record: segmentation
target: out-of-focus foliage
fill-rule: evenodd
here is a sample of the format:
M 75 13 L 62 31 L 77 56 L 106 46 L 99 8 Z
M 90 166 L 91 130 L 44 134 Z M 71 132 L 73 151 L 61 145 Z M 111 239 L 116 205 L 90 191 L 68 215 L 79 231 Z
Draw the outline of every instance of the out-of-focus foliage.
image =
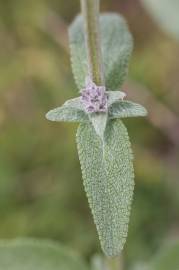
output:
M 149 267 L 150 270 L 169 270 L 167 269 L 178 270 L 179 268 L 179 243 L 177 242 L 175 243 L 173 243 L 166 247 L 166 246 L 163 247 L 158 255 L 154 257 Z
M 172 35 L 179 40 L 179 15 L 178 17 L 179 9 L 179 0 L 141 0 L 144 5 L 151 15 L 160 26 L 165 31 Z
M 30 1 L 16 0 L 0 0 L 0 221 L 0 238 L 8 238 L 28 236 L 49 238 L 58 240 L 77 250 L 87 258 L 100 250 L 96 237 L 96 233 L 82 185 L 80 169 L 75 142 L 76 124 L 60 123 L 51 123 L 45 119 L 45 114 L 49 109 L 62 105 L 64 101 L 78 94 L 73 79 L 70 64 L 70 59 L 65 40 L 64 21 L 68 26 L 79 10 L 79 1 L 50 1 L 34 0 Z M 152 102 L 147 104 L 149 115 L 148 119 L 131 119 L 124 121 L 128 128 L 135 154 L 135 179 L 136 183 L 128 238 L 123 255 L 123 260 L 127 263 L 126 268 L 136 261 L 149 261 L 162 244 L 164 238 L 179 236 L 179 218 L 178 212 L 179 204 L 179 173 L 178 168 L 179 146 L 177 134 L 178 126 L 174 120 L 179 117 L 179 81 L 178 77 L 179 63 L 178 58 L 179 50 L 178 43 L 161 33 L 155 24 L 142 7 L 140 1 L 122 0 L 102 0 L 102 11 L 113 11 L 122 13 L 126 18 L 135 41 L 135 48 L 129 71 L 130 83 L 124 86 L 123 91 L 128 91 L 128 97 L 135 102 L 142 103 L 143 98 L 152 95 Z M 173 113 L 171 117 L 162 110 L 156 114 L 159 103 Z M 141 85 L 142 90 L 137 93 L 134 81 Z
M 86 270 L 88 269 L 80 257 L 79 257 L 74 253 L 60 245 L 51 241 L 46 241 L 42 240 L 40 241 L 25 239 L 21 240 L 3 241 L 0 242 L 0 269 L 2 270 L 6 269 L 7 270 L 24 270 L 22 269 L 30 270 L 34 269 L 35 270 L 54 270 L 58 269 L 69 270 Z
M 98 255 L 96 255 L 92 257 L 91 262 L 91 270 L 100 270 L 105 269 L 105 263 L 102 257 Z
M 146 263 L 141 263 L 137 265 L 135 265 L 137 266 L 131 269 L 136 270 L 167 270 L 171 269 L 174 270 L 178 270 L 179 268 L 179 241 L 178 243 L 175 239 L 175 242 L 168 243 L 167 246 L 165 243 L 164 245 L 158 253 L 152 258 L 150 262 Z

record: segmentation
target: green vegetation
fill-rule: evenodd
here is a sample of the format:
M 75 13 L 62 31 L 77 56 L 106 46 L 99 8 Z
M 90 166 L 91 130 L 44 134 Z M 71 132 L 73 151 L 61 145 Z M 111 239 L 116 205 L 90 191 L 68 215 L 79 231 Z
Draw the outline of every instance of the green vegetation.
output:
M 96 236 L 96 230 L 92 220 L 85 194 L 83 190 L 80 169 L 75 142 L 76 124 L 60 123 L 49 123 L 44 116 L 48 110 L 61 104 L 66 100 L 77 94 L 71 71 L 68 45 L 66 37 L 66 29 L 79 10 L 78 1 L 44 1 L 0 0 L 0 7 L 0 181 L 0 238 L 30 237 L 55 239 L 76 250 L 84 257 L 89 260 L 92 255 L 101 252 Z M 178 72 L 179 68 L 178 55 L 178 43 L 160 30 L 156 26 L 150 17 L 137 1 L 110 1 L 104 0 L 102 4 L 102 10 L 119 12 L 125 15 L 135 39 L 135 50 L 129 69 L 129 79 L 122 89 L 127 92 L 129 99 L 144 105 L 149 112 L 149 117 L 145 119 L 131 119 L 125 120 L 135 153 L 135 179 L 136 185 L 127 244 L 124 249 L 123 258 L 126 268 L 139 261 L 150 261 L 163 244 L 164 240 L 178 236 L 179 219 L 178 212 L 179 203 L 178 186 L 179 173 L 178 169 L 179 143 L 178 137 L 179 133 L 178 109 L 179 89 Z

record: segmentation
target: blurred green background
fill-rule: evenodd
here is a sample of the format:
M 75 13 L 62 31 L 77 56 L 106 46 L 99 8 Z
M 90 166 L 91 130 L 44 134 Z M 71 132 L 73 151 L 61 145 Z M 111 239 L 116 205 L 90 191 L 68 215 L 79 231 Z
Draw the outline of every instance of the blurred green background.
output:
M 80 10 L 79 1 L 48 0 L 0 0 L 0 238 L 9 238 L 29 236 L 55 239 L 75 249 L 88 259 L 93 254 L 101 252 L 96 232 L 83 188 L 75 141 L 75 136 L 77 125 L 73 124 L 48 122 L 45 118 L 45 114 L 48 110 L 60 105 L 67 99 L 78 95 L 71 71 L 67 35 L 67 27 Z M 128 21 L 130 29 L 134 36 L 135 46 L 133 56 L 130 63 L 129 76 L 123 90 L 128 93 L 128 97 L 146 106 L 149 112 L 148 119 L 137 119 L 125 120 L 129 133 L 135 155 L 136 184 L 128 240 L 124 250 L 124 257 L 129 264 L 139 260 L 147 260 L 156 253 L 160 246 L 169 239 L 175 239 L 179 237 L 179 180 L 179 116 L 179 75 L 179 45 L 175 39 L 162 31 L 146 11 L 139 1 L 125 0 L 102 0 L 102 11 L 113 11 L 123 14 Z

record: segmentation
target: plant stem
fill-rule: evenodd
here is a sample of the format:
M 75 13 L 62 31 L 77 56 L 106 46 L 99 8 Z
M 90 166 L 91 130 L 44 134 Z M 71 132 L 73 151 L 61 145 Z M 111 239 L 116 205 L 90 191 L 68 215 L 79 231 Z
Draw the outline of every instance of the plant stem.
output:
M 100 40 L 99 25 L 99 0 L 81 0 L 82 16 L 83 14 L 84 24 L 84 29 L 86 44 L 87 53 L 88 61 L 88 67 L 89 75 L 93 82 L 94 82 L 98 85 L 104 85 L 104 77 L 102 61 L 102 56 Z
M 100 30 L 99 21 L 99 6 L 100 0 L 81 0 L 81 5 L 82 13 L 84 21 L 84 32 L 86 44 L 88 63 L 88 69 L 89 75 L 93 82 L 94 82 L 98 85 L 104 85 L 104 76 L 103 67 L 102 54 L 100 40 L 100 33 L 99 28 Z M 121 257 L 114 257 L 116 258 L 107 259 L 107 268 L 110 270 L 122 270 L 122 264 L 120 258 Z

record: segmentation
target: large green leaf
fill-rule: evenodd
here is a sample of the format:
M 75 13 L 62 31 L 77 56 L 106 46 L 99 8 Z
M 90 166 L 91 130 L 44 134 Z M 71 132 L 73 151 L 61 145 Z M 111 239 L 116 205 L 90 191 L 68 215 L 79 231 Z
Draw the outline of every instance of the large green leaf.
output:
M 56 269 L 63 270 L 86 270 L 88 269 L 82 260 L 78 256 L 67 249 L 53 242 L 49 241 L 42 240 L 40 241 L 23 239 L 25 240 L 0 241 L 0 270 L 58 270 Z
M 163 30 L 168 32 L 168 33 L 173 35 L 173 36 L 179 40 L 179 0 L 141 0 L 144 6 L 149 12 L 157 23 L 160 25 Z
M 134 186 L 134 180 L 131 149 L 127 131 L 121 120 L 110 120 L 107 125 L 103 142 L 96 134 L 93 127 L 90 123 L 81 124 L 77 133 L 77 139 L 78 151 L 83 175 L 84 185 L 97 229 L 103 251 L 109 256 L 114 256 L 119 254 L 122 249 L 127 237 L 128 225 L 132 198 Z
M 102 53 L 104 65 L 105 77 L 106 85 L 107 89 L 115 90 L 121 86 L 125 79 L 127 72 L 128 67 L 128 63 L 131 53 L 133 45 L 131 34 L 129 33 L 127 25 L 123 17 L 116 14 L 110 13 L 105 14 L 100 16 L 101 39 Z M 72 64 L 73 71 L 75 79 L 79 89 L 83 88 L 85 83 L 85 79 L 87 76 L 87 61 L 85 43 L 83 27 L 83 21 L 81 16 L 78 16 L 72 24 L 69 30 L 70 43 Z

